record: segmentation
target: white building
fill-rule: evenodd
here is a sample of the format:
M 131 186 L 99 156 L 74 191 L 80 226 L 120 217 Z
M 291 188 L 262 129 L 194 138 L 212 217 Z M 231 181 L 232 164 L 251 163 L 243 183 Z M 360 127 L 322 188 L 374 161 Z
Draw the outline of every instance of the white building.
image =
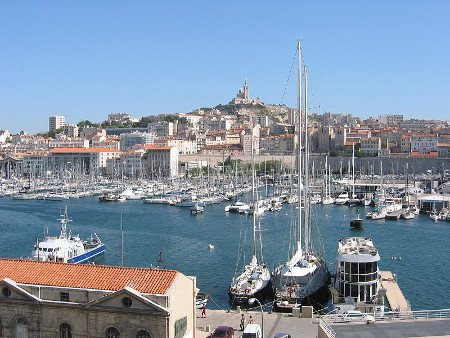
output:
M 7 130 L 0 130 L 0 144 L 5 143 L 6 141 L 10 136 L 10 132 Z
M 134 122 L 138 122 L 138 119 L 133 118 L 129 113 L 111 113 L 109 114 L 106 122 L 111 123 L 119 123 Z
M 149 123 L 148 126 L 148 133 L 154 135 L 158 137 L 163 137 L 170 136 L 174 135 L 174 123 L 170 122 L 163 121 L 161 122 Z
M 160 146 L 166 146 L 178 148 L 179 154 L 196 154 L 197 152 L 197 142 L 198 141 L 194 140 L 179 138 L 161 138 L 159 139 L 155 139 L 154 143 Z
M 79 129 L 77 125 L 72 124 L 68 124 L 64 126 L 64 134 L 68 137 L 78 137 L 79 131 Z
M 178 176 L 178 149 L 174 147 L 167 146 L 147 145 L 143 147 L 146 151 L 142 158 L 144 169 L 148 177 L 156 178 L 163 177 L 174 178 Z
M 134 132 L 132 133 L 125 133 L 120 135 L 120 146 L 122 151 L 124 151 L 130 148 L 135 145 L 140 144 L 152 144 L 154 139 L 153 135 L 155 134 L 149 133 Z
M 427 134 L 429 135 L 415 135 L 411 137 L 411 152 L 417 152 L 421 154 L 425 154 L 433 152 L 438 152 L 438 140 L 437 136 Z
M 50 148 L 89 148 L 89 140 L 78 138 L 67 138 L 63 139 L 58 139 L 50 140 L 48 144 L 49 149 Z
M 59 129 L 65 126 L 65 117 L 60 115 L 49 116 L 49 131 L 51 131 Z
M 50 151 L 50 155 L 48 159 L 48 168 L 53 171 L 61 170 L 61 168 L 65 168 L 69 162 L 76 168 L 80 168 L 81 172 L 98 175 L 106 172 L 107 160 L 120 157 L 120 151 L 107 148 L 55 148 Z

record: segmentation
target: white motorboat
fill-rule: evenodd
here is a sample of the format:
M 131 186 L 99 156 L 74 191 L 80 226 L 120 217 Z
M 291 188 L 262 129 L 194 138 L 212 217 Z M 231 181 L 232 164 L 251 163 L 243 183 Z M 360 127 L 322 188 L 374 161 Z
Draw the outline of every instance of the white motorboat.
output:
M 250 205 L 240 201 L 236 201 L 236 202 L 230 205 L 225 206 L 225 212 L 236 213 L 247 213 L 250 209 Z
M 340 194 L 335 199 L 335 204 L 338 205 L 343 205 L 347 203 L 349 199 L 349 195 L 348 192 L 344 192 Z
M 103 255 L 106 249 L 106 245 L 102 243 L 95 233 L 88 239 L 83 241 L 78 235 L 71 235 L 71 231 L 67 232 L 67 224 L 72 221 L 68 217 L 67 206 L 64 213 L 59 220 L 60 222 L 60 232 L 59 236 L 45 236 L 44 241 L 38 241 L 33 250 L 31 260 L 62 262 L 67 263 L 84 263 L 89 261 L 98 256 Z
M 373 241 L 367 237 L 347 237 L 339 239 L 338 248 L 338 253 L 336 265 L 335 278 L 331 292 L 333 297 L 332 302 L 338 313 L 351 310 L 359 310 L 372 313 L 381 314 L 384 312 L 384 290 L 381 286 L 381 279 L 378 264 L 380 257 L 378 251 L 374 246 Z

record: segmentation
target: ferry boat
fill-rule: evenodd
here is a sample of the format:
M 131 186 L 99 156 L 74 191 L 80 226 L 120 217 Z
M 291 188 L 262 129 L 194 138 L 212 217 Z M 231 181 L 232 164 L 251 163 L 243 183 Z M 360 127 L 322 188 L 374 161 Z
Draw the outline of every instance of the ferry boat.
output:
M 364 313 L 375 313 L 378 315 L 384 312 L 384 300 L 385 290 L 381 286 L 381 277 L 378 265 L 380 258 L 379 254 L 373 243 L 372 239 L 365 237 L 346 237 L 340 239 L 338 245 L 338 253 L 336 265 L 335 275 L 331 292 L 333 300 L 333 304 L 336 313 L 342 313 L 346 311 L 358 310 Z
M 61 228 L 60 229 L 60 236 L 46 236 L 42 242 L 38 242 L 34 247 L 31 259 L 33 260 L 69 263 L 85 263 L 99 256 L 104 254 L 106 247 L 94 232 L 89 239 L 82 241 L 78 235 L 71 235 L 70 231 L 67 233 L 67 224 L 72 221 L 68 217 L 67 208 L 66 206 L 64 213 L 59 220 Z

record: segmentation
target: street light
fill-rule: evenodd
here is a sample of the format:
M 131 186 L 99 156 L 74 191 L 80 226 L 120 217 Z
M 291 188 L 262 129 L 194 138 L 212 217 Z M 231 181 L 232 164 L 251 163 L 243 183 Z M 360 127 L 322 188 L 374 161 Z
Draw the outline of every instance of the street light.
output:
M 262 305 L 258 299 L 256 298 L 250 298 L 248 301 L 249 305 L 253 305 L 256 301 L 259 304 L 261 312 L 261 330 L 262 338 L 264 338 L 264 329 L 263 314 L 263 310 Z

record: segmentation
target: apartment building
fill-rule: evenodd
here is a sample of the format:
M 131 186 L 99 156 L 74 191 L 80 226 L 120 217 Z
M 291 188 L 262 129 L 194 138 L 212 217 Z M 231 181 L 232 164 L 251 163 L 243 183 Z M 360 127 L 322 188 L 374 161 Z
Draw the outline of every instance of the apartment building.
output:
M 360 151 L 362 151 L 365 155 L 366 156 L 377 156 L 381 148 L 381 139 L 378 137 L 372 137 L 370 138 L 362 138 L 360 141 Z
M 168 146 L 148 145 L 144 145 L 145 152 L 142 157 L 142 163 L 145 173 L 150 177 L 161 177 L 174 178 L 178 176 L 178 149 L 175 147 Z
M 53 131 L 61 128 L 64 127 L 65 123 L 65 117 L 60 115 L 49 116 L 49 131 Z

